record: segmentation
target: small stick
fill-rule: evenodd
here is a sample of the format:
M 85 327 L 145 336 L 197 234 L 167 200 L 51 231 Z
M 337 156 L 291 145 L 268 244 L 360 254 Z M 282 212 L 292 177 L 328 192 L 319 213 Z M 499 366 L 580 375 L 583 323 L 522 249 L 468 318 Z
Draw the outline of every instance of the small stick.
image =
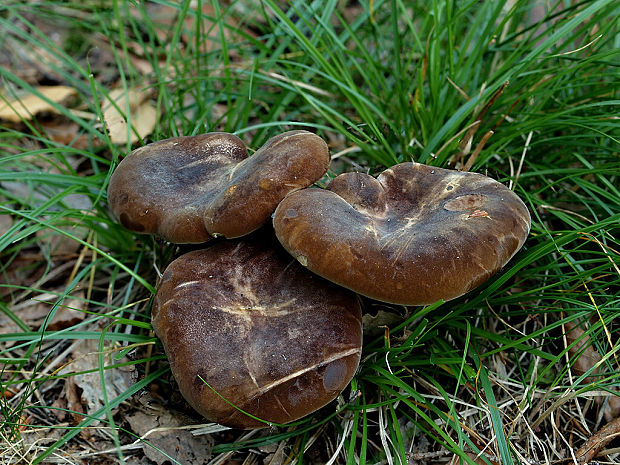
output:
M 620 436 L 620 417 L 617 417 L 604 426 L 587 440 L 577 451 L 575 455 L 580 464 L 584 464 L 590 462 L 599 452 L 604 447 L 614 439 Z

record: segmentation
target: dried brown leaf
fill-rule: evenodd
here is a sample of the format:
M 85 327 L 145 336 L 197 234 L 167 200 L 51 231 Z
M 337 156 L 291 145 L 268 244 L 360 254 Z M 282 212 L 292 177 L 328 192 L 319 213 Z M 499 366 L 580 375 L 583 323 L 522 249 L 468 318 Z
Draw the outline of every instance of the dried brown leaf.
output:
M 80 393 L 80 404 L 84 406 L 87 413 L 92 415 L 104 405 L 104 395 L 100 375 L 98 371 L 99 363 L 98 340 L 83 340 L 73 352 L 74 360 L 59 372 L 65 374 L 72 372 L 85 372 L 90 370 L 94 371 L 68 377 L 66 381 L 68 390 L 72 388 L 71 383 Z M 116 397 L 131 387 L 136 380 L 135 366 L 129 365 L 124 367 L 105 370 L 104 378 L 108 400 Z M 115 363 L 121 363 L 127 360 L 111 360 L 111 353 L 103 354 L 106 366 Z M 77 405 L 71 405 L 72 410 L 79 411 Z
M 79 150 L 86 150 L 90 148 L 91 144 L 97 146 L 103 143 L 98 139 L 91 139 L 88 135 L 81 132 L 81 127 L 76 123 L 63 118 L 56 118 L 53 120 L 42 122 L 41 124 L 48 138 L 60 144 L 72 147 Z
M 50 229 L 37 230 L 36 236 L 41 242 L 42 249 L 53 258 L 60 257 L 65 257 L 75 255 L 82 246 L 82 244 L 71 237 Z M 89 231 L 84 226 L 61 226 L 58 228 L 73 236 L 83 240 L 87 237 Z M 85 196 L 82 197 L 90 202 L 90 200 Z
M 48 316 L 53 304 L 58 298 L 55 293 L 38 294 L 37 296 L 24 301 L 17 305 L 10 307 L 11 311 L 25 324 L 33 330 L 39 329 Z M 84 292 L 79 292 L 76 296 L 67 298 L 63 301 L 62 306 L 58 307 L 53 317 L 48 323 L 48 330 L 56 330 L 66 328 L 81 321 L 85 318 L 85 313 L 82 311 L 85 307 Z M 0 332 L 5 332 L 7 333 L 20 331 L 20 327 L 3 313 L 0 313 Z
M 70 377 L 64 384 L 61 396 L 65 401 L 66 407 L 70 416 L 72 424 L 75 425 L 79 424 L 84 418 L 85 410 L 78 392 L 79 390 L 75 382 Z
M 58 113 L 58 110 L 54 104 L 61 104 L 71 97 L 77 95 L 77 91 L 74 88 L 66 86 L 39 86 L 35 88 L 38 93 L 31 93 L 10 101 L 0 101 L 0 119 L 6 120 L 14 123 L 18 123 L 23 120 L 29 120 L 38 114 L 44 112 Z
M 28 300 L 27 304 L 18 309 L 10 308 L 11 311 L 25 324 L 32 329 L 38 328 L 44 320 L 49 311 L 49 305 L 31 300 Z M 15 322 L 2 312 L 0 312 L 0 333 L 15 333 L 21 331 L 21 328 Z
M 8 232 L 8 231 L 11 227 L 13 223 L 12 217 L 8 214 L 0 213 L 0 236 L 1 236 Z
M 55 398 L 51 406 L 52 408 L 52 412 L 56 418 L 60 421 L 64 421 L 67 417 L 68 402 L 68 398 L 65 392 L 63 386 L 63 390 L 60 395 Z
M 159 409 L 161 410 L 151 410 L 147 413 L 138 411 L 127 417 L 132 430 L 137 434 L 144 438 L 143 449 L 146 457 L 160 465 L 170 461 L 170 457 L 180 463 L 189 463 L 199 465 L 205 463 L 211 456 L 211 451 L 213 447 L 213 439 L 208 435 L 194 436 L 189 430 L 181 428 L 192 423 L 188 417 L 176 411 Z
M 392 326 L 402 320 L 402 316 L 396 313 L 382 310 L 378 310 L 376 314 L 368 313 L 364 314 L 362 319 L 364 334 L 370 337 L 376 337 L 384 333 L 384 328 Z
M 9 286 L 0 286 L 0 297 L 5 297 L 9 296 L 14 292 L 16 287 L 29 287 L 42 277 L 45 272 L 45 267 L 39 266 L 42 256 L 37 253 L 30 253 L 23 251 L 10 262 L 0 274 L 0 284 L 6 284 Z M 2 329 L 2 322 L 3 314 L 0 312 L 0 329 Z
M 569 346 L 575 342 L 574 346 L 569 348 L 569 354 L 572 358 L 576 357 L 571 368 L 576 375 L 580 376 L 591 371 L 591 375 L 585 378 L 586 383 L 596 383 L 598 380 L 597 374 L 601 372 L 599 368 L 595 368 L 602 358 L 591 342 L 589 335 L 586 334 L 584 329 L 572 322 L 565 323 L 566 340 Z M 608 397 L 595 397 L 595 402 L 604 408 L 604 417 L 608 422 L 620 415 L 620 396 L 616 395 Z
M 64 300 L 62 305 L 57 310 L 54 316 L 48 325 L 48 330 L 52 331 L 56 331 L 64 329 L 74 325 L 84 320 L 86 316 L 85 310 L 86 306 L 86 302 L 84 292 L 79 292 L 75 297 L 69 298 Z
M 123 89 L 114 89 L 109 93 L 107 106 L 106 104 L 103 111 L 105 122 L 108 129 L 111 141 L 115 144 L 121 145 L 127 143 L 129 135 L 129 141 L 132 143 L 138 142 L 139 138 L 144 138 L 150 134 L 155 127 L 157 115 L 156 107 L 150 101 L 150 92 L 133 89 L 129 89 L 126 93 Z M 131 122 L 133 129 L 128 130 L 128 124 L 127 119 L 123 116 L 128 106 L 129 108 Z

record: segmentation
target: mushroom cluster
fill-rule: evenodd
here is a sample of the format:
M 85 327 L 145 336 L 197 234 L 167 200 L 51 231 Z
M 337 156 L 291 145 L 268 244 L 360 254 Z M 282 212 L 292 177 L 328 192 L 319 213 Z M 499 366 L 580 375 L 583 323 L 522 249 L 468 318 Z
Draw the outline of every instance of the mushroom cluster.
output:
M 242 141 L 232 134 L 215 133 L 164 140 L 134 150 L 120 163 L 111 178 L 108 190 L 109 208 L 123 226 L 135 232 L 156 234 L 173 243 L 203 243 L 221 235 L 225 240 L 180 256 L 167 267 L 158 285 L 152 311 L 152 326 L 161 340 L 182 395 L 200 414 L 215 422 L 238 428 L 254 428 L 294 421 L 329 403 L 348 385 L 358 366 L 362 348 L 360 295 L 393 304 L 416 305 L 457 298 L 483 283 L 505 265 L 522 246 L 530 230 L 530 214 L 520 198 L 502 184 L 479 174 L 442 169 L 415 163 L 401 163 L 386 170 L 376 178 L 362 173 L 344 173 L 334 178 L 325 189 L 310 187 L 327 172 L 330 160 L 328 147 L 320 137 L 307 131 L 290 131 L 271 138 L 250 158 Z

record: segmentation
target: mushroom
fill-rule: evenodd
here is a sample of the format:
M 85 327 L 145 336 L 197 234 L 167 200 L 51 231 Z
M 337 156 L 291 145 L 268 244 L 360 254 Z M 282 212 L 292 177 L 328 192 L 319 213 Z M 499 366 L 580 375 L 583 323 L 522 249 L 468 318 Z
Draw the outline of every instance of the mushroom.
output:
M 377 179 L 362 173 L 346 173 L 335 177 L 326 189 L 310 188 L 290 194 L 277 207 L 273 220 L 276 235 L 285 248 L 303 265 L 318 275 L 365 296 L 385 302 L 407 305 L 424 305 L 441 299 L 450 300 L 460 296 L 480 285 L 505 265 L 524 243 L 530 228 L 530 216 L 526 207 L 516 194 L 498 182 L 480 174 L 442 169 L 415 163 L 402 163 L 384 171 Z
M 268 140 L 253 156 L 249 157 L 245 145 L 237 136 L 225 133 L 213 133 L 162 140 L 136 149 L 123 159 L 111 177 L 108 189 L 108 200 L 112 212 L 123 226 L 135 232 L 157 234 L 170 242 L 181 243 L 199 243 L 208 241 L 212 236 L 239 237 L 254 231 L 267 222 L 281 199 L 289 192 L 309 186 L 325 175 L 330 161 L 327 145 L 318 135 L 305 131 L 297 130 L 283 133 Z
M 194 409 L 211 421 L 237 428 L 254 428 L 268 426 L 250 416 L 274 423 L 288 423 L 311 413 L 334 399 L 349 383 L 359 364 L 362 340 L 361 311 L 358 297 L 345 289 L 338 287 L 307 271 L 281 248 L 271 230 L 270 237 L 260 233 L 235 241 L 224 241 L 202 250 L 193 251 L 179 257 L 167 267 L 159 284 L 152 311 L 152 326 L 162 342 L 181 393 Z

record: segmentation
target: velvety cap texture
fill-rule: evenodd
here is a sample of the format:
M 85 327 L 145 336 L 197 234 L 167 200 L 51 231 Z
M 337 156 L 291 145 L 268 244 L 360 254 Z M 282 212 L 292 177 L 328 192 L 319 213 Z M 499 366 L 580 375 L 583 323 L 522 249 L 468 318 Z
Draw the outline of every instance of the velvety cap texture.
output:
M 304 269 L 278 245 L 271 231 L 272 240 L 251 236 L 240 240 L 218 243 L 206 249 L 185 254 L 170 264 L 164 273 L 158 288 L 152 311 L 153 328 L 163 344 L 174 376 L 184 397 L 195 409 L 209 420 L 233 427 L 252 428 L 267 426 L 228 404 L 223 397 L 240 409 L 263 420 L 276 423 L 285 423 L 301 418 L 330 402 L 348 385 L 359 364 L 362 341 L 361 311 L 358 297 L 353 293 L 330 283 Z
M 335 178 L 326 189 L 312 188 L 290 194 L 277 207 L 273 221 L 275 232 L 282 245 L 303 265 L 318 275 L 365 296 L 387 302 L 406 305 L 428 304 L 440 299 L 448 300 L 456 298 L 475 288 L 496 273 L 522 246 L 530 230 L 530 214 L 520 198 L 501 183 L 480 174 L 442 169 L 415 163 L 402 163 L 384 171 L 376 178 L 360 173 L 345 173 Z
M 290 131 L 271 138 L 250 158 L 245 146 L 237 136 L 225 133 L 213 133 L 169 139 L 153 143 L 135 150 L 122 160 L 111 177 L 108 192 L 108 202 L 113 213 L 123 226 L 134 232 L 156 234 L 171 242 L 180 243 L 202 243 L 217 235 L 229 238 L 240 237 L 254 231 L 267 222 L 281 199 L 288 193 L 311 185 L 326 173 L 330 160 L 327 146 L 321 138 L 307 131 Z

